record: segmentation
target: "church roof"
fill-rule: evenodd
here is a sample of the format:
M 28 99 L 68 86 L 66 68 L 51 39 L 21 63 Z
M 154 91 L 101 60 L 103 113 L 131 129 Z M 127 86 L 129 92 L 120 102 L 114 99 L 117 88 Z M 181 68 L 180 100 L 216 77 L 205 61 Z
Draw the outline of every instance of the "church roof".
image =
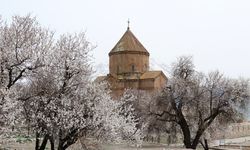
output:
M 128 26 L 128 28 L 126 32 L 125 32 L 121 38 L 110 52 L 109 55 L 111 55 L 115 53 L 125 53 L 123 52 L 130 53 L 142 53 L 148 55 L 149 55 L 149 53 L 139 41 L 130 30 Z
M 162 76 L 163 76 L 166 80 L 167 78 L 163 72 L 161 71 L 148 71 L 144 73 L 140 76 L 133 74 L 129 76 L 119 75 L 115 78 L 119 80 L 138 80 L 138 79 L 140 80 L 155 79 L 161 75 Z M 99 76 L 94 80 L 97 82 L 101 82 L 109 79 L 113 77 L 111 76 Z
M 165 74 L 161 71 L 148 71 L 144 73 L 143 73 L 140 78 L 140 79 L 144 80 L 142 79 L 154 79 L 161 75 L 163 75 L 164 78 L 166 78 Z

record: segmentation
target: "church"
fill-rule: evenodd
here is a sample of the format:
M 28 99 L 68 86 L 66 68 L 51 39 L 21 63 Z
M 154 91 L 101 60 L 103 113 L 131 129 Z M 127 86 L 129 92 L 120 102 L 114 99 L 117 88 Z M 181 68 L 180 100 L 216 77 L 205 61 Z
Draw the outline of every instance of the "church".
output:
M 149 92 L 153 92 L 159 90 L 163 88 L 167 81 L 167 77 L 165 75 L 162 71 L 154 70 L 156 71 L 151 71 L 149 67 L 149 58 L 150 54 L 141 43 L 130 30 L 128 25 L 127 29 L 121 38 L 117 43 L 111 50 L 109 53 L 109 73 L 105 76 L 101 76 L 97 77 L 96 81 L 99 82 L 104 81 L 108 81 L 111 87 L 114 96 L 119 96 L 123 93 L 125 89 L 131 89 L 144 90 Z

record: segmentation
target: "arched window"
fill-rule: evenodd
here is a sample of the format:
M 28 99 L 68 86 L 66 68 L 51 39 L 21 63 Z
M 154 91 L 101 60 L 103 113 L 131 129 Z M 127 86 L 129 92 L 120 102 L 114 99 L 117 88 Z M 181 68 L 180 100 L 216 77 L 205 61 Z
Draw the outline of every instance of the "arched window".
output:
M 134 71 L 135 73 L 135 65 L 133 63 L 131 67 L 133 73 Z

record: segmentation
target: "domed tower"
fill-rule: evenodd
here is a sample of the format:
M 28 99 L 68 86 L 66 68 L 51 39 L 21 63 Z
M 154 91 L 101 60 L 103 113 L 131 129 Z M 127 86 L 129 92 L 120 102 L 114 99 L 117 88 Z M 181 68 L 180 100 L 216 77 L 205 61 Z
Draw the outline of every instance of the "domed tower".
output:
M 118 42 L 114 47 L 109 53 L 109 74 L 115 77 L 120 75 L 126 77 L 133 76 L 137 75 L 138 77 L 149 70 L 149 53 L 134 35 L 130 30 L 128 26 L 127 31 L 126 31 Z

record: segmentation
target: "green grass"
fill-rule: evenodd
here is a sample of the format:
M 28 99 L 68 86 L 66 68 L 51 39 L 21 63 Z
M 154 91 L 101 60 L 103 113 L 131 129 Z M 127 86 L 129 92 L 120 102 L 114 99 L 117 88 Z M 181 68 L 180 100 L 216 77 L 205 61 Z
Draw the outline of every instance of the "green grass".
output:
M 18 135 L 16 138 L 16 142 L 21 143 L 33 142 L 32 141 L 32 140 L 30 136 Z

